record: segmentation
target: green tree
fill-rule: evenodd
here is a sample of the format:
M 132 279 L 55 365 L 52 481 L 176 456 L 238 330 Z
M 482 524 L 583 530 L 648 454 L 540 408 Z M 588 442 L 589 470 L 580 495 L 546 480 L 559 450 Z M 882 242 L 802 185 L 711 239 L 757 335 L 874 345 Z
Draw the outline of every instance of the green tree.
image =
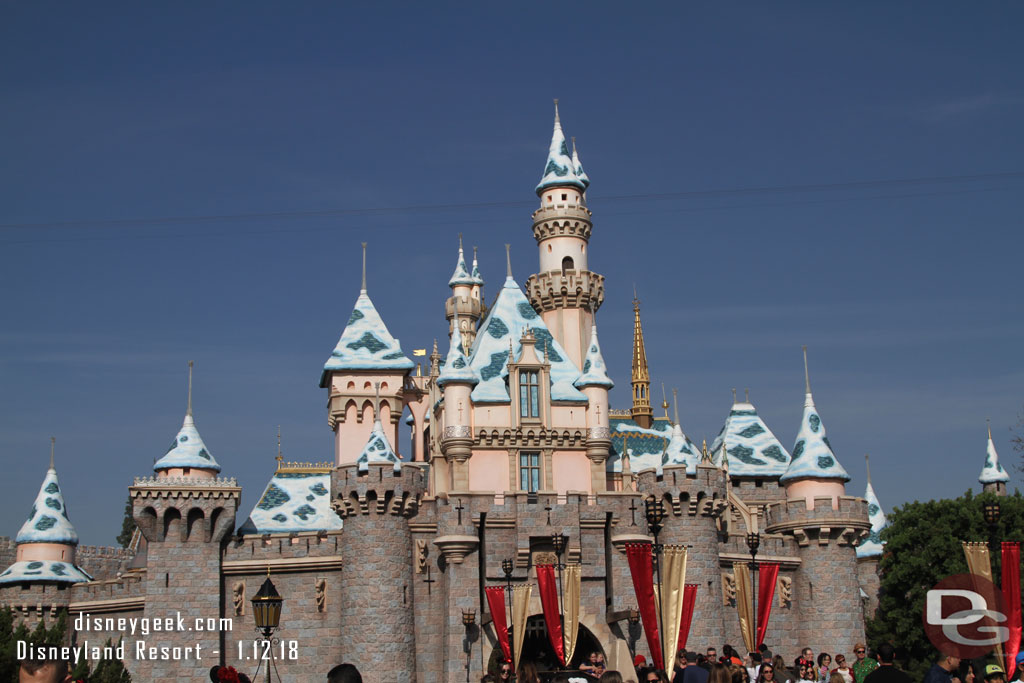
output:
M 125 506 L 121 532 L 116 539 L 117 543 L 123 548 L 127 548 L 132 540 L 133 533 L 136 527 L 132 513 L 132 504 L 130 495 L 126 502 Z
M 1001 505 L 1000 521 L 993 534 L 999 540 L 1018 540 L 1024 538 L 1024 500 L 1019 491 L 1011 496 L 997 498 L 992 494 L 974 495 L 969 491 L 958 499 L 909 503 L 897 508 L 888 517 L 890 524 L 881 534 L 887 546 L 880 562 L 881 585 L 877 616 L 866 624 L 869 641 L 873 647 L 889 641 L 903 656 L 903 663 L 912 678 L 920 680 L 938 655 L 924 633 L 922 617 L 926 593 L 938 581 L 953 574 L 968 572 L 961 541 L 989 541 L 989 530 L 983 519 L 982 505 L 986 500 L 997 499 Z M 1000 557 L 992 557 L 993 572 L 998 584 L 1000 573 Z

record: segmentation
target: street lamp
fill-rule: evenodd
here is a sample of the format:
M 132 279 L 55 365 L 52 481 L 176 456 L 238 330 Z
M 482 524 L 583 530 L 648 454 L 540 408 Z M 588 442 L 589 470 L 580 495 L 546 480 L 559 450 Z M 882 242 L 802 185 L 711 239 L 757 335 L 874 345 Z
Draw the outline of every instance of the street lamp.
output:
M 564 603 L 563 572 L 565 565 L 562 561 L 562 553 L 565 551 L 566 539 L 562 534 L 556 534 L 551 537 L 552 546 L 556 556 L 556 569 L 558 570 L 559 586 L 560 621 L 562 634 L 563 656 L 565 663 L 565 667 L 569 668 L 569 662 L 567 656 L 567 651 L 565 626 Z
M 466 634 L 464 645 L 464 651 L 467 657 L 466 670 L 466 679 L 467 683 L 470 681 L 470 676 L 472 644 L 475 639 L 475 627 L 476 611 L 462 609 L 462 622 L 465 628 Z
M 751 556 L 751 562 L 749 563 L 751 575 L 752 599 L 752 616 L 754 629 L 753 634 L 753 649 L 757 650 L 757 635 L 758 625 L 757 602 L 757 590 L 756 581 L 758 566 L 756 558 L 760 543 L 760 533 L 752 532 L 747 534 L 746 540 Z
M 989 549 L 993 559 L 992 562 L 999 550 L 999 545 L 996 532 L 1001 513 L 1000 502 L 994 501 L 988 501 L 983 504 L 983 517 L 989 531 Z
M 655 572 L 658 589 L 658 600 L 662 603 L 662 572 L 660 568 L 663 550 L 663 545 L 658 542 L 658 536 L 662 528 L 665 514 L 664 506 L 662 500 L 652 497 L 645 499 L 645 517 L 649 528 L 654 538 L 654 542 L 652 546 L 653 558 L 653 568 Z M 664 619 L 663 611 L 659 606 L 658 612 L 659 626 L 659 633 L 663 643 L 665 642 Z M 668 662 L 663 662 L 663 666 L 668 666 Z
M 252 599 L 253 614 L 257 630 L 261 632 L 265 645 L 261 656 L 261 660 L 254 675 L 255 679 L 264 658 L 269 655 L 270 662 L 267 666 L 267 681 L 271 682 L 271 664 L 276 671 L 273 655 L 273 644 L 277 639 L 273 638 L 273 632 L 279 627 L 282 609 L 283 600 L 270 578 L 270 573 L 268 567 L 267 577 L 258 591 Z
M 641 618 L 638 610 L 634 608 L 630 608 L 627 612 L 628 632 L 630 643 L 630 651 L 633 656 L 636 657 L 635 644 L 639 637 L 640 621 Z
M 512 558 L 506 558 L 502 560 L 502 568 L 506 581 L 506 591 L 507 597 L 508 611 L 514 627 L 514 616 L 512 610 L 512 590 L 511 581 L 514 568 L 514 564 Z M 511 660 L 509 663 L 512 670 L 511 679 L 514 680 L 516 676 L 515 666 L 514 639 L 513 633 L 509 632 L 509 648 Z

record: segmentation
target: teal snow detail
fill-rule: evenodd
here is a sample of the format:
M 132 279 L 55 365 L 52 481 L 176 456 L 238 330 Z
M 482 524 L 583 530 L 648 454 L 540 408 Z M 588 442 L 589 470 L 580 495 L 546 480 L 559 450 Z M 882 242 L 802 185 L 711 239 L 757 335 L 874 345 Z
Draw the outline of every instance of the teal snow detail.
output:
M 79 538 L 67 515 L 67 505 L 58 482 L 56 469 L 48 469 L 32 506 L 29 516 L 20 529 L 16 537 L 16 543 L 65 543 L 77 545 Z M 58 517 L 47 513 L 51 511 L 61 512 Z
M 979 478 L 979 483 L 983 484 L 996 483 L 1004 483 L 1009 481 L 1009 476 L 1007 472 L 999 462 L 998 455 L 990 435 L 987 444 L 986 457 L 985 464 Z
M 154 470 L 158 472 L 172 468 L 196 468 L 220 472 L 221 468 L 205 445 L 195 425 L 192 415 L 186 415 L 176 438 L 177 447 L 168 451 L 163 457 L 154 464 Z
M 337 530 L 342 528 L 342 522 L 330 507 L 330 472 L 275 472 L 261 498 L 239 530 L 239 534 L 246 535 L 269 533 L 285 533 L 307 531 Z M 263 502 L 269 498 L 270 502 L 278 501 L 276 505 Z
M 814 405 L 812 394 L 806 393 L 803 417 L 793 453 L 793 457 L 786 471 L 780 479 L 782 483 L 803 479 L 812 479 L 835 480 L 846 482 L 850 480 L 850 476 L 838 461 L 826 436 L 826 429 Z
M 871 526 L 869 536 L 862 541 L 855 550 L 858 558 L 879 556 L 883 553 L 884 545 L 880 537 L 880 533 L 887 525 L 887 519 L 869 481 L 865 491 L 865 498 L 868 503 L 869 519 Z
M 574 385 L 578 388 L 589 386 L 598 386 L 610 389 L 615 385 L 607 374 L 607 370 L 600 347 L 595 324 L 591 330 L 590 342 L 584 364 L 583 373 Z
M 283 490 L 276 485 L 271 483 L 257 505 L 257 508 L 264 510 L 270 510 L 285 504 L 291 499 L 288 493 Z
M 710 446 L 710 451 L 714 464 L 721 467 L 724 454 L 728 456 L 729 473 L 733 476 L 776 477 L 784 473 L 791 457 L 760 417 L 752 404 L 748 402 L 741 402 L 733 405 L 723 427 Z
M 391 335 L 367 294 L 364 290 L 357 298 L 353 312 L 335 348 L 323 367 L 320 383 L 320 387 L 327 387 L 327 374 L 333 371 L 356 370 L 397 370 L 404 371 L 412 369 L 415 365 L 402 351 L 399 341 Z

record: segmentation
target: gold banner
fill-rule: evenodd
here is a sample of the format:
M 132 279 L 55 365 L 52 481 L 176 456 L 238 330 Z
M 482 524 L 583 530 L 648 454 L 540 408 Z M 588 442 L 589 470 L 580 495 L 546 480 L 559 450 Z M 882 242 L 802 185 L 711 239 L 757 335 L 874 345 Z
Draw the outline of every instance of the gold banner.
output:
M 661 574 L 662 589 L 660 597 L 662 612 L 664 616 L 664 631 L 661 635 L 663 656 L 666 668 L 670 668 L 674 662 L 681 624 L 684 602 L 687 556 L 687 551 L 684 546 L 668 545 L 663 549 Z
M 962 544 L 969 572 L 973 575 L 981 577 L 994 584 L 994 582 L 989 551 L 986 543 L 979 543 L 963 542 Z M 996 661 L 1004 661 L 1002 644 L 997 644 L 995 648 Z M 986 594 L 987 591 L 975 590 L 979 593 Z
M 754 652 L 755 626 L 752 601 L 752 587 L 749 567 L 744 563 L 734 563 L 733 570 L 736 581 L 736 600 L 741 632 L 747 652 Z
M 564 626 L 566 641 L 566 661 L 567 667 L 571 661 L 577 643 L 580 608 L 581 568 L 579 564 L 568 564 L 565 569 L 563 595 Z
M 514 671 L 518 671 L 521 654 L 524 640 L 530 600 L 532 592 L 532 584 L 513 587 L 512 617 L 514 648 L 513 654 L 514 660 Z

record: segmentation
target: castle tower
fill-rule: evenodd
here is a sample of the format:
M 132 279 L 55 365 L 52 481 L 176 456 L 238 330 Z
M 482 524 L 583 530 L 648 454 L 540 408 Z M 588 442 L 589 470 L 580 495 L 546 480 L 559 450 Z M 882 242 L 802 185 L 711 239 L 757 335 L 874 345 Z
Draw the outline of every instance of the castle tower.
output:
M 859 582 L 855 572 L 839 569 L 854 567 L 856 562 L 855 547 L 870 530 L 866 500 L 845 496 L 845 484 L 850 478 L 836 458 L 813 400 L 807 371 L 805 346 L 804 352 L 806 389 L 803 418 L 793 451 L 792 459 L 780 480 L 786 490 L 787 500 L 769 505 L 766 512 L 766 532 L 791 534 L 796 542 L 802 570 L 794 588 L 800 612 L 801 642 L 819 651 L 829 647 L 841 652 L 852 651 L 853 644 L 864 639 L 864 625 Z
M 886 517 L 872 486 L 868 458 L 865 454 L 867 481 L 864 497 L 868 504 L 868 512 L 871 525 L 869 533 L 856 548 L 858 578 L 865 602 L 865 618 L 873 618 L 878 606 L 880 585 L 879 562 L 883 553 L 884 543 L 880 537 L 880 533 L 887 525 Z
M 595 492 L 608 490 L 606 469 L 611 445 L 609 414 L 609 391 L 614 385 L 607 373 L 607 369 L 601 352 L 597 334 L 597 328 L 595 324 L 591 330 L 590 342 L 583 366 L 583 373 L 574 385 L 586 395 L 588 402 L 586 413 L 587 437 L 586 443 L 591 472 L 591 490 Z
M 634 310 L 634 333 L 631 380 L 632 388 L 632 405 L 631 412 L 633 420 L 641 427 L 650 428 L 653 422 L 653 412 L 650 401 L 650 381 L 642 325 L 640 315 L 640 300 L 634 296 L 633 306 Z
M 983 492 L 992 492 L 999 496 L 1006 496 L 1006 484 L 1009 480 L 1009 475 L 1000 463 L 992 438 L 990 424 L 988 430 L 988 437 L 985 463 L 978 480 L 982 485 Z
M 467 461 L 472 454 L 472 406 L 470 396 L 473 388 L 479 381 L 477 374 L 470 366 L 461 337 L 462 324 L 457 311 L 454 318 L 453 333 L 445 363 L 435 383 L 443 392 L 443 429 L 441 435 L 441 447 L 448 475 L 439 481 L 435 478 L 435 491 L 459 490 L 464 491 L 469 489 L 469 474 Z
M 79 543 L 79 538 L 69 519 L 67 508 L 54 466 L 53 445 L 52 439 L 50 463 L 28 517 L 16 536 L 16 561 L 0 574 L 0 588 L 20 584 L 54 584 L 62 586 L 89 581 L 93 578 L 76 565 L 76 549 Z M 36 602 L 39 596 L 34 596 L 32 603 Z M 3 600 L 9 604 L 16 601 Z
M 604 277 L 588 270 L 587 249 L 592 228 L 591 213 L 586 206 L 585 194 L 589 181 L 580 164 L 576 151 L 570 156 L 560 122 L 556 99 L 554 129 L 542 178 L 536 189 L 541 205 L 533 214 L 533 232 L 540 251 L 539 272 L 527 279 L 526 288 L 530 303 L 541 316 L 554 337 L 565 349 L 570 359 L 578 369 L 582 366 L 594 316 L 604 299 Z
M 351 464 L 343 465 L 332 472 L 332 489 L 336 497 L 332 507 L 344 521 L 340 555 L 352 559 L 343 565 L 340 590 L 341 629 L 339 642 L 343 660 L 355 664 L 361 672 L 373 672 L 380 683 L 396 683 L 409 680 L 416 667 L 415 624 L 413 614 L 413 571 L 414 557 L 410 518 L 416 515 L 420 501 L 427 488 L 425 476 L 420 466 L 370 460 L 366 465 L 366 473 L 360 473 L 361 465 Z M 372 436 L 366 448 L 374 448 Z
M 452 294 L 446 301 L 446 317 L 449 323 L 449 338 L 452 335 L 456 318 L 458 316 L 464 353 L 468 354 L 475 339 L 478 324 L 482 311 L 482 291 L 483 281 L 479 274 L 476 256 L 474 255 L 472 270 L 467 269 L 460 233 L 458 257 L 454 272 L 449 282 Z
M 334 350 L 324 366 L 320 380 L 320 388 L 329 388 L 328 411 L 328 424 L 335 434 L 335 463 L 340 465 L 352 462 L 369 437 L 376 419 L 374 408 L 375 385 L 380 384 L 381 401 L 378 416 L 393 447 L 398 443 L 399 422 L 406 402 L 405 379 L 415 365 L 402 351 L 399 340 L 392 336 L 367 293 L 366 280 L 366 250 L 363 242 L 363 264 L 362 285 L 353 310 Z
M 221 576 L 224 547 L 234 528 L 241 490 L 233 479 L 216 478 L 220 468 L 197 431 L 191 413 L 191 366 L 190 362 L 189 403 L 184 423 L 167 453 L 154 465 L 155 477 L 137 478 L 129 489 L 134 519 L 147 543 L 144 616 L 151 619 L 165 619 L 179 613 L 186 624 L 194 625 L 197 619 L 216 620 L 225 617 L 224 606 L 226 602 Z M 205 648 L 202 661 L 194 658 L 180 661 L 138 660 L 131 674 L 141 680 L 158 680 L 172 677 L 197 680 L 207 675 L 210 666 L 226 656 L 224 635 L 175 630 L 162 634 L 161 645 L 184 648 L 201 643 Z M 215 649 L 220 649 L 220 656 L 210 654 Z

